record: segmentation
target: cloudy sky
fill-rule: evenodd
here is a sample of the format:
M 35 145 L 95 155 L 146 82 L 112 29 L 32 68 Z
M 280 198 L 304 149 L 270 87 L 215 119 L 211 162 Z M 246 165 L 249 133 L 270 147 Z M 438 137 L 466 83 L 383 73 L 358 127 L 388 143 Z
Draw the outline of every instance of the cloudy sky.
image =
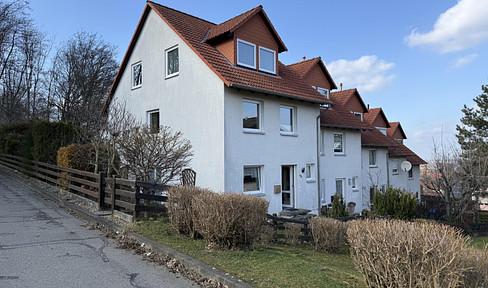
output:
M 412 0 L 408 1 L 360 0 L 345 0 L 341 1 L 325 0 L 302 1 L 250 0 L 243 1 L 215 0 L 200 1 L 170 0 L 156 2 L 218 24 L 241 13 L 259 5 L 263 6 L 267 14 L 289 51 L 280 54 L 279 59 L 285 64 L 291 64 L 302 60 L 303 56 L 310 58 L 321 56 L 337 85 L 342 82 L 345 89 L 357 87 L 364 100 L 371 108 L 382 107 L 389 121 L 400 121 L 408 137 L 405 143 L 427 161 L 430 157 L 434 141 L 438 143 L 443 139 L 452 139 L 455 134 L 455 127 L 459 122 L 463 105 L 474 106 L 472 99 L 480 94 L 482 84 L 488 84 L 488 0 Z M 118 46 L 119 62 L 122 58 L 145 6 L 144 0 L 31 0 L 31 14 L 39 26 L 59 44 L 68 39 L 75 33 L 81 30 L 98 33 L 104 40 Z

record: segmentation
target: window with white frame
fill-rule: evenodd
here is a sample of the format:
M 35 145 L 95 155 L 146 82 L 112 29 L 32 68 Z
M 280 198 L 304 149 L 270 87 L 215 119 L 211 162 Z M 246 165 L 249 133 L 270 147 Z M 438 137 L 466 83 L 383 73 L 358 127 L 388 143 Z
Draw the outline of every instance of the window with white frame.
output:
M 392 164 L 392 175 L 398 175 L 399 173 L 399 162 L 397 161 L 393 161 Z
M 370 150 L 369 151 L 369 166 L 371 167 L 375 167 L 377 166 L 376 159 L 377 161 L 376 156 L 376 150 L 372 149 Z
M 315 181 L 315 165 L 313 164 L 307 164 L 306 166 L 305 175 L 306 173 L 306 178 L 307 182 L 311 182 Z
M 276 74 L 276 52 L 273 50 L 263 47 L 259 46 L 259 70 L 262 71 L 270 73 Z
M 376 127 L 379 131 L 385 135 L 387 135 L 387 128 L 381 127 Z
M 374 200 L 374 196 L 376 192 L 377 194 L 377 187 L 375 186 L 370 186 L 369 193 L 370 191 L 370 198 L 369 196 L 370 205 L 373 205 Z
M 341 178 L 335 180 L 336 184 L 336 191 L 335 196 L 340 196 L 344 197 L 344 189 L 345 179 Z
M 321 199 L 321 203 L 326 203 L 326 198 L 325 183 L 325 179 L 321 179 L 320 182 L 320 191 Z
M 352 179 L 352 184 L 351 182 L 352 190 L 355 191 L 359 191 L 358 185 L 359 183 L 359 177 L 357 176 L 353 176 Z
M 325 136 L 326 136 L 324 131 L 322 129 L 320 132 L 319 145 L 320 143 L 319 147 L 320 151 L 319 151 L 321 156 L 324 156 L 325 154 Z
M 151 133 L 157 133 L 159 132 L 160 122 L 159 114 L 159 110 L 152 110 L 147 112 L 147 122 Z
M 262 119 L 261 112 L 261 102 L 252 100 L 244 99 L 243 102 L 243 127 L 244 131 L 249 132 L 257 132 L 261 131 L 261 117 Z
M 179 74 L 179 51 L 178 46 L 174 46 L 174 47 L 167 49 L 165 55 L 166 53 L 166 77 L 171 77 L 175 76 Z
M 294 107 L 284 106 L 280 106 L 280 133 L 283 134 L 293 134 L 295 131 L 295 123 L 294 125 L 295 117 L 295 111 Z
M 334 133 L 334 154 L 340 155 L 345 153 L 344 145 L 344 133 Z
M 246 67 L 256 69 L 256 45 L 252 43 L 239 39 L 237 39 L 237 64 Z
M 413 169 L 411 168 L 408 172 L 408 177 L 409 179 L 413 179 Z
M 329 89 L 324 88 L 320 87 L 317 87 L 317 91 L 321 94 L 327 98 L 329 98 Z
M 137 63 L 132 65 L 132 89 L 137 88 L 142 86 L 142 63 L 140 62 Z
M 354 112 L 355 117 L 360 120 L 362 121 L 363 119 L 363 114 L 358 112 Z
M 252 194 L 263 193 L 261 182 L 262 180 L 261 174 L 262 166 L 244 166 L 243 173 L 243 192 Z

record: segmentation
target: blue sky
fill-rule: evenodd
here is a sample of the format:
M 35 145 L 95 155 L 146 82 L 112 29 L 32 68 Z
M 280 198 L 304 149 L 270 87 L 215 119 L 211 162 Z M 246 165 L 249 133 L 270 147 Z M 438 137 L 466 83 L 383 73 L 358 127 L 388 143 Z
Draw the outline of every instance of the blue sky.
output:
M 365 0 L 321 1 L 256 0 L 236 1 L 211 0 L 205 1 L 166 0 L 156 2 L 218 24 L 261 4 L 288 49 L 279 55 L 280 61 L 289 64 L 301 61 L 303 56 L 310 58 L 321 56 L 337 85 L 342 82 L 344 89 L 358 88 L 363 99 L 371 108 L 382 107 L 389 121 L 400 121 L 407 135 L 406 145 L 426 160 L 432 157 L 433 140 L 439 143 L 441 136 L 445 139 L 453 138 L 464 105 L 474 106 L 473 98 L 481 94 L 481 84 L 488 84 L 488 16 L 488 0 L 417 0 L 403 1 Z M 57 0 L 31 0 L 31 15 L 42 30 L 55 40 L 55 47 L 79 31 L 97 32 L 104 40 L 118 46 L 118 60 L 121 61 L 145 6 L 145 0 L 89 0 L 79 1 Z

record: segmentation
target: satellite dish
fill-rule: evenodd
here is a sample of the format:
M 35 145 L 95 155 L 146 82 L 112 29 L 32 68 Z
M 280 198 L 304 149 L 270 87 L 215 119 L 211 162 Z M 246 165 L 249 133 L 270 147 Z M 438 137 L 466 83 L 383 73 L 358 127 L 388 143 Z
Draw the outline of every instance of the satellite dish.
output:
M 412 166 L 412 164 L 408 161 L 403 161 L 401 164 L 401 169 L 406 172 L 411 170 Z

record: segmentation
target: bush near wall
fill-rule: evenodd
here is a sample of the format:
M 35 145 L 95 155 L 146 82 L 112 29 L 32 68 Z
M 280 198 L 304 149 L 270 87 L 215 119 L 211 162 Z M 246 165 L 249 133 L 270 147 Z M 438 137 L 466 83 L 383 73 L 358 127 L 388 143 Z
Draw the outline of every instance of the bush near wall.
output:
M 71 144 L 64 147 L 59 147 L 57 154 L 57 165 L 61 167 L 93 172 L 93 166 L 91 163 L 92 153 L 93 147 L 89 144 Z
M 377 189 L 373 199 L 374 207 L 374 213 L 378 215 L 386 216 L 390 216 L 394 218 L 401 219 L 412 219 L 415 213 L 416 204 L 416 200 L 414 196 L 407 192 L 398 188 L 388 187 L 384 193 L 378 190 Z
M 312 234 L 315 246 L 315 250 L 319 251 L 328 252 L 336 252 L 342 248 L 346 243 L 347 223 L 334 219 L 326 217 L 315 217 L 310 220 L 310 227 Z
M 328 216 L 334 218 L 338 218 L 345 217 L 349 216 L 349 212 L 346 206 L 342 196 L 335 195 L 333 200 L 332 203 Z
M 70 123 L 40 121 L 39 121 L 33 125 L 32 130 L 33 143 L 32 152 L 33 159 L 42 162 L 56 164 L 57 156 L 57 152 L 59 148 L 73 143 L 76 135 L 76 128 Z
M 253 243 L 258 239 L 263 227 L 266 223 L 266 217 L 269 203 L 265 199 L 249 195 L 230 193 L 215 193 L 201 193 L 194 196 L 192 202 L 195 230 L 202 235 L 205 240 L 211 245 L 215 245 L 219 247 L 236 248 L 252 248 Z
M 18 123 L 6 125 L 0 128 L 0 152 L 21 157 L 28 159 L 32 159 L 31 149 L 33 145 L 33 142 L 31 130 L 34 122 L 26 122 L 24 123 Z
M 197 238 L 198 234 L 195 230 L 193 218 L 193 208 L 192 201 L 194 196 L 203 193 L 211 193 L 210 190 L 194 186 L 172 186 L 168 192 L 168 200 L 166 205 L 168 209 L 168 215 L 172 228 L 179 233 L 193 238 Z
M 488 286 L 488 250 L 474 250 L 468 247 L 468 238 L 463 237 L 460 231 L 452 227 L 438 224 L 434 222 L 407 222 L 398 220 L 367 219 L 350 221 L 347 233 L 348 241 L 350 245 L 351 256 L 358 270 L 363 274 L 368 287 L 482 287 Z

